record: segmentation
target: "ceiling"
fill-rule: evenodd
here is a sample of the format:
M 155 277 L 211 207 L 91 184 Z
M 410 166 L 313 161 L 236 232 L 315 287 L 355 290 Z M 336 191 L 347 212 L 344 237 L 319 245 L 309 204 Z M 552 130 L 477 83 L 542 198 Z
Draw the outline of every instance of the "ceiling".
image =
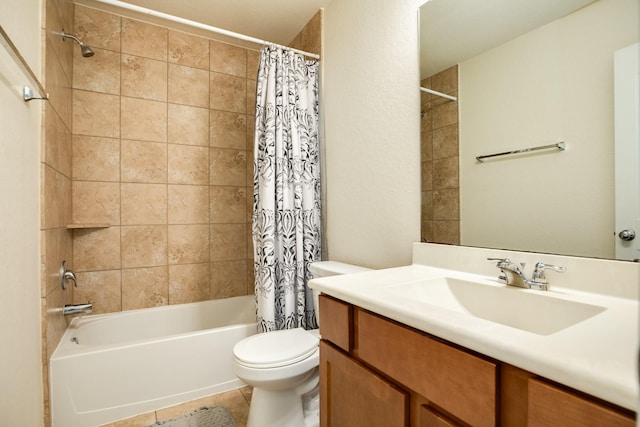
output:
M 427 77 L 497 46 L 552 21 L 567 15 L 596 0 L 431 0 L 420 7 L 420 49 L 421 53 L 420 66 L 421 79 Z
M 127 0 L 122 2 L 150 9 L 156 11 L 190 20 L 275 43 L 286 45 L 294 38 L 319 9 L 327 6 L 332 0 L 181 0 Z M 76 0 L 76 3 L 111 11 L 122 12 L 97 0 Z M 125 16 L 138 17 L 142 15 L 124 12 Z
M 570 13 L 596 0 L 430 0 L 421 6 L 419 15 L 421 27 L 420 41 L 421 51 L 420 69 L 422 78 L 433 74 Z M 287 46 L 319 9 L 326 7 L 332 0 L 120 0 L 105 0 L 111 3 L 126 3 L 279 44 Z M 99 0 L 74 0 L 78 3 L 154 22 L 164 23 L 153 17 L 116 8 Z M 255 47 L 253 44 L 218 35 L 217 39 L 244 46 Z M 176 29 L 186 29 L 184 25 L 172 24 Z M 200 30 L 190 30 L 196 33 L 207 33 Z

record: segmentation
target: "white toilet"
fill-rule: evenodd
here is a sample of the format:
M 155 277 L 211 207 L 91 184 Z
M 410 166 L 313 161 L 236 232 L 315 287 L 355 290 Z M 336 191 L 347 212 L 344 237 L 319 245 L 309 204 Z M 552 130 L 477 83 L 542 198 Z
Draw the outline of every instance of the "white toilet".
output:
M 318 373 L 319 359 L 319 329 L 307 331 L 301 328 L 277 331 L 254 335 L 242 340 L 235 345 L 233 353 L 234 369 L 236 376 L 252 387 L 253 391 L 247 427 L 317 427 L 319 423 L 319 377 Z M 322 261 L 311 264 L 310 270 L 313 278 L 366 271 L 367 268 L 331 261 Z M 314 303 L 319 323 L 320 319 L 318 311 L 317 296 L 314 291 Z

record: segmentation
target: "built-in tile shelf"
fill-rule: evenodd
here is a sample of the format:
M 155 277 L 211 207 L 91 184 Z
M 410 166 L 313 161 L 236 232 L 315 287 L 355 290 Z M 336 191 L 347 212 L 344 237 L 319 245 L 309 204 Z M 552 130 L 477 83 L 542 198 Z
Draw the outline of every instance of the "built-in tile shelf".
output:
M 83 224 L 68 224 L 66 228 L 69 229 L 83 229 L 102 228 L 108 228 L 112 225 L 104 223 L 103 223 L 87 223 Z

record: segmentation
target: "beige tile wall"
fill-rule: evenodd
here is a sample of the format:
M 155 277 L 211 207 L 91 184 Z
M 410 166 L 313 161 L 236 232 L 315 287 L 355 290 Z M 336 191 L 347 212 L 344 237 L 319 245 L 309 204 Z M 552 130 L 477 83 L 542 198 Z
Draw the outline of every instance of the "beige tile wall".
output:
M 110 224 L 105 228 L 76 229 L 73 241 L 73 263 L 80 283 L 73 296 L 76 303 L 93 301 L 95 314 L 220 298 L 253 293 L 251 235 L 253 122 L 258 52 L 77 5 L 75 13 L 76 34 L 94 48 L 95 57 L 85 58 L 75 51 L 73 62 L 73 107 L 72 222 L 87 224 Z
M 321 9 L 314 15 L 306 25 L 294 39 L 290 42 L 288 46 L 311 53 L 321 54 L 323 21 L 323 10 Z
M 73 289 L 69 287 L 64 292 L 60 285 L 59 267 L 64 259 L 70 266 L 72 262 L 72 234 L 65 228 L 71 220 L 72 130 L 72 91 L 71 87 L 73 50 L 77 47 L 53 33 L 63 29 L 73 33 L 73 3 L 69 0 L 45 0 L 43 4 L 43 14 L 42 29 L 44 47 L 43 51 L 44 59 L 43 82 L 49 94 L 49 101 L 42 104 L 44 118 L 41 145 L 41 183 L 40 187 L 41 209 L 41 277 L 43 362 L 44 400 L 45 427 L 51 424 L 49 405 L 48 380 L 48 362 L 66 328 L 66 322 L 60 309 L 66 303 L 71 303 Z
M 458 103 L 450 100 L 423 92 L 421 96 L 421 159 L 422 183 L 421 241 L 425 242 L 455 244 L 459 244 L 459 216 L 459 185 L 458 130 Z M 458 88 L 458 71 L 456 65 L 421 81 L 422 86 L 450 95 L 457 96 Z

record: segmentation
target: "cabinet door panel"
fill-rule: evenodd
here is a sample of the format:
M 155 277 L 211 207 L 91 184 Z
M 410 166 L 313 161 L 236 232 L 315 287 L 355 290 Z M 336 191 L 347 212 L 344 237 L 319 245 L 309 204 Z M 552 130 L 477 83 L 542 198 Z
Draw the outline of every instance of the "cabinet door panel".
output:
M 353 308 L 351 305 L 345 303 L 324 295 L 319 295 L 319 311 L 321 314 L 321 320 L 320 331 L 323 338 L 331 342 L 348 353 L 352 348 L 352 330 Z
M 630 416 L 625 415 L 610 408 L 563 389 L 559 388 L 537 379 L 530 379 L 528 390 L 528 427 L 582 427 L 589 426 L 598 427 L 602 426 L 613 427 L 631 427 L 635 425 L 634 419 Z
M 419 414 L 420 421 L 419 426 L 422 427 L 456 427 L 457 425 L 452 421 L 448 419 L 444 416 L 436 412 L 424 404 L 420 409 Z
M 501 427 L 521 427 L 527 425 L 528 402 L 528 381 L 535 375 L 531 373 L 507 364 L 501 364 L 500 385 L 500 419 Z
M 321 427 L 355 427 L 359 426 L 368 427 L 408 427 L 408 411 L 409 397 L 408 393 L 394 386 L 335 348 L 323 340 L 320 344 L 320 385 Z
M 354 321 L 357 325 L 356 338 L 356 352 L 360 358 L 427 399 L 439 407 L 465 422 L 478 427 L 491 427 L 496 425 L 497 389 L 496 385 L 497 369 L 496 364 L 431 338 L 423 334 L 357 308 Z

